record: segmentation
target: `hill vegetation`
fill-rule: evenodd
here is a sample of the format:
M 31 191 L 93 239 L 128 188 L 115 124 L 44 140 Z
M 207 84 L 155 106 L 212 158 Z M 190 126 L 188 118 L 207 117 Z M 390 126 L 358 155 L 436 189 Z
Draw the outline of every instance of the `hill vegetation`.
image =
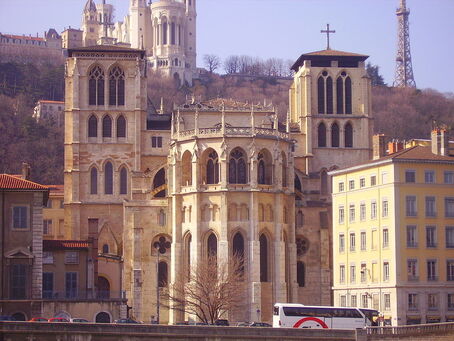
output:
M 6 63 L 0 65 L 0 173 L 20 173 L 22 161 L 30 163 L 32 180 L 45 184 L 63 184 L 63 131 L 55 122 L 48 120 L 37 122 L 32 118 L 33 107 L 38 99 L 64 100 L 64 66 L 54 66 Z M 234 73 L 223 75 L 207 72 L 190 87 L 179 87 L 173 80 L 162 77 L 158 74 L 149 74 L 148 96 L 158 109 L 162 97 L 165 112 L 170 112 L 175 104 L 181 104 L 195 96 L 197 101 L 218 97 L 228 98 L 251 103 L 272 103 L 283 121 L 288 109 L 288 90 L 292 80 L 287 77 L 270 76 L 265 73 L 257 74 L 238 74 Z M 372 104 L 375 121 L 375 132 L 399 139 L 428 138 L 430 130 L 435 123 L 443 123 L 454 128 L 454 95 L 441 93 L 430 89 L 423 90 L 390 88 L 385 85 L 376 68 L 374 72 L 378 78 L 373 75 Z

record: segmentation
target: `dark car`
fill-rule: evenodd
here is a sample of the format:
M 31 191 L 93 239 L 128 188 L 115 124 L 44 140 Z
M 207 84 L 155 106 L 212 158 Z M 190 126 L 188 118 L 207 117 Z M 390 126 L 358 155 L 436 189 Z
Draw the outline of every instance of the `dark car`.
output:
M 229 326 L 229 324 L 228 320 L 224 319 L 219 319 L 215 321 L 214 324 L 214 325 L 221 326 Z
M 53 317 L 55 318 L 50 318 L 48 321 L 48 322 L 53 323 L 69 323 L 70 321 L 68 319 L 60 317 Z
M 0 315 L 0 321 L 15 321 L 17 320 L 13 317 L 12 316 Z
M 250 324 L 250 327 L 271 327 L 273 326 L 268 323 L 262 322 L 254 322 Z
M 123 324 L 139 324 L 141 323 L 130 318 L 123 318 L 121 319 L 115 320 L 114 323 Z

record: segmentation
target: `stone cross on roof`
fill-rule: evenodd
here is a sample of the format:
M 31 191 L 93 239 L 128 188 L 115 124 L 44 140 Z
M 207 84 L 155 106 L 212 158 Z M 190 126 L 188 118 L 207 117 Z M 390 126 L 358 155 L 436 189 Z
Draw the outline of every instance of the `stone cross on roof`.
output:
M 333 30 L 330 30 L 330 26 L 331 25 L 327 24 L 327 29 L 325 30 L 321 30 L 321 33 L 326 33 L 327 37 L 327 50 L 330 50 L 330 36 L 329 38 L 330 33 L 334 33 L 337 31 Z

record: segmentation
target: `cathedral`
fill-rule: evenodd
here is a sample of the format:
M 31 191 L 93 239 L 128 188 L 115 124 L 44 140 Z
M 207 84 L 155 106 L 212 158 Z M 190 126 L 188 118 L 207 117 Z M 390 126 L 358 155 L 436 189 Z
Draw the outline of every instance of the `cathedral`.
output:
M 158 320 L 162 323 L 176 323 L 193 318 L 165 308 L 161 292 L 167 290 L 184 272 L 191 271 L 211 253 L 224 260 L 235 254 L 243 254 L 245 278 L 244 309 L 228 313 L 229 321 L 271 321 L 274 302 L 297 302 L 316 305 L 332 305 L 331 203 L 328 171 L 370 160 L 372 152 L 371 134 L 373 126 L 369 80 L 365 68 L 367 56 L 328 49 L 303 55 L 293 64 L 294 81 L 289 91 L 289 113 L 282 123 L 271 106 L 216 99 L 203 101 L 189 100 L 168 113 L 154 111 L 147 100 L 147 82 L 154 82 L 147 69 L 161 47 L 152 37 L 144 36 L 145 49 L 134 49 L 117 45 L 105 45 L 69 49 L 66 65 L 66 87 L 64 205 L 66 238 L 83 240 L 94 238 L 100 250 L 93 266 L 94 274 L 113 291 L 125 291 L 131 315 L 142 321 Z M 131 9 L 154 15 L 157 4 L 166 3 L 193 13 L 188 8 L 196 2 L 161 1 L 150 7 L 142 6 L 144 2 L 132 0 Z M 140 40 L 130 35 L 128 39 L 135 48 Z M 163 28 L 162 19 L 152 32 L 159 33 Z M 159 296 L 161 309 L 156 305 Z
M 130 0 L 129 11 L 123 21 L 113 22 L 114 6 L 103 1 L 99 4 L 95 4 L 94 0 L 87 0 L 82 17 L 82 46 L 91 46 L 105 44 L 111 44 L 145 50 L 149 69 L 160 72 L 177 80 L 182 84 L 185 83 L 192 84 L 192 80 L 196 72 L 196 0 L 161 0 L 147 3 L 147 0 Z

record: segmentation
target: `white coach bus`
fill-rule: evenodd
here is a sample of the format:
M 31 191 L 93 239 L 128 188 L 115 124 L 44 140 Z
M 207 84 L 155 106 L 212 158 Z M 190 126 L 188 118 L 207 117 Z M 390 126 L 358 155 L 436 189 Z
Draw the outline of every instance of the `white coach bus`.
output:
M 273 327 L 292 328 L 321 328 L 344 329 L 353 329 L 376 325 L 375 320 L 380 314 L 377 310 L 360 308 L 346 307 L 312 306 L 306 306 L 301 304 L 279 303 L 275 303 L 273 313 Z

